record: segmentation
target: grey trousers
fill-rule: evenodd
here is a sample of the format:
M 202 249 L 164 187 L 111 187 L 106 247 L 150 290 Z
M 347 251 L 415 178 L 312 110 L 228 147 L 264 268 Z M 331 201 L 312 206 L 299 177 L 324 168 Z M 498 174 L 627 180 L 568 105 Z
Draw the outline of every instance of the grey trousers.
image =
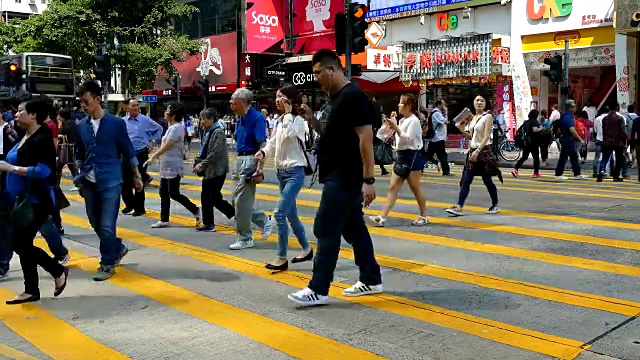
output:
M 252 167 L 255 161 L 253 156 L 240 156 L 236 158 L 235 169 L 235 173 L 239 175 L 235 189 L 233 193 L 233 198 L 232 203 L 235 209 L 236 227 L 239 241 L 252 241 L 252 235 L 251 224 L 253 223 L 262 230 L 267 223 L 268 219 L 264 212 L 259 209 L 255 209 L 256 184 L 248 183 L 245 176 L 241 175 L 247 167 Z

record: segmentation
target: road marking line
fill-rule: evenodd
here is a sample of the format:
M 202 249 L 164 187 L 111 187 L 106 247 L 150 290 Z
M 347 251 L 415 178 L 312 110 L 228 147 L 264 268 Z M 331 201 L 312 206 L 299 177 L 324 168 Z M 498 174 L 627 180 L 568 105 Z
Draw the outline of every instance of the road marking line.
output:
M 37 358 L 3 344 L 0 344 L 0 355 L 13 360 L 38 360 Z
M 81 332 L 71 325 L 50 314 L 38 305 L 33 304 L 13 305 L 5 305 L 4 300 L 15 296 L 12 292 L 6 289 L 0 289 L 0 320 L 13 331 L 47 355 L 54 359 L 77 360 L 94 359 L 98 354 L 100 359 L 129 359 L 128 357 L 94 340 Z
M 434 265 L 416 261 L 397 258 L 385 255 L 376 254 L 376 258 L 381 266 L 392 268 L 423 275 L 431 276 L 448 280 L 472 284 L 479 286 L 561 303 L 620 314 L 627 316 L 640 316 L 640 303 L 614 298 L 579 292 L 511 279 L 502 278 L 495 276 Z M 193 220 L 182 216 L 172 214 L 172 222 L 182 225 L 189 226 L 193 225 Z M 340 257 L 356 261 L 352 249 L 341 247 Z M 235 235 L 235 229 L 222 225 L 217 225 L 218 232 L 230 235 Z M 161 215 L 156 211 L 147 209 L 147 217 L 159 220 Z M 300 248 L 296 238 L 289 238 L 289 247 Z M 313 224 L 312 218 L 301 218 L 302 223 Z M 278 242 L 277 235 L 271 235 L 268 240 L 272 242 Z M 155 193 L 149 196 L 156 198 Z M 197 200 L 191 200 L 198 204 Z
M 106 281 L 110 283 L 207 322 L 235 332 L 296 358 L 303 359 L 385 359 L 368 351 L 349 346 L 304 330 L 204 296 L 168 282 L 135 272 L 120 266 L 115 276 Z M 98 259 L 74 250 L 69 250 L 72 260 L 69 265 L 88 273 L 94 273 L 99 264 Z M 132 242 L 151 245 L 148 247 L 161 248 L 166 245 L 167 240 L 136 232 Z M 86 219 L 64 214 L 62 214 L 63 221 L 79 228 L 91 229 Z M 131 234 L 120 228 L 118 233 L 128 238 Z M 38 245 L 46 248 L 46 242 L 40 238 Z M 96 358 L 88 356 L 83 359 Z
M 352 302 L 464 332 L 500 343 L 559 358 L 565 357 L 578 351 L 584 343 L 577 341 L 547 334 L 426 304 L 413 300 L 385 294 L 356 298 L 343 296 L 340 291 L 351 285 L 334 282 L 329 295 L 345 301 Z M 165 239 L 128 229 L 119 227 L 117 231 L 127 241 L 148 247 L 153 247 L 161 250 L 252 275 L 265 279 L 276 281 L 298 288 L 306 287 L 310 278 L 308 275 L 290 271 L 274 274 L 264 269 L 264 264 L 198 247 Z M 73 215 L 61 214 L 64 223 L 81 228 L 90 229 L 85 219 Z M 157 294 L 162 299 L 166 299 L 168 292 L 150 288 L 150 295 Z M 207 315 L 214 313 L 207 306 L 196 309 Z M 307 355 L 311 349 L 316 349 L 317 344 L 313 343 L 313 348 L 304 343 L 303 350 Z M 118 280 L 120 274 L 111 279 L 115 282 L 122 281 L 126 286 L 130 281 Z M 239 330 L 246 329 L 248 322 L 242 321 Z M 295 337 L 288 341 L 302 343 L 299 338 Z M 264 328 L 257 328 L 259 334 L 264 334 Z M 339 352 L 340 359 L 345 359 L 345 353 Z M 136 284 L 133 288 L 135 292 L 140 284 Z M 120 269 L 120 273 L 128 273 Z M 230 320 L 236 320 L 233 316 Z

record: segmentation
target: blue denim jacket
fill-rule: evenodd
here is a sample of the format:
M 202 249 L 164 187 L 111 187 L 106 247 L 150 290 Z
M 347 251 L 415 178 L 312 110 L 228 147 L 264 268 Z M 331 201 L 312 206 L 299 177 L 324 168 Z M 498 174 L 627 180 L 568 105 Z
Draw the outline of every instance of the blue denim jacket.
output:
M 137 166 L 138 162 L 131 142 L 128 136 L 126 125 L 122 119 L 114 115 L 105 112 L 104 116 L 101 120 L 97 133 L 95 135 L 90 117 L 86 117 L 78 123 L 77 159 L 80 170 L 80 174 L 76 177 L 76 181 L 84 178 L 93 169 L 95 174 L 97 191 L 103 190 L 122 184 L 122 167 L 124 163 L 132 167 Z

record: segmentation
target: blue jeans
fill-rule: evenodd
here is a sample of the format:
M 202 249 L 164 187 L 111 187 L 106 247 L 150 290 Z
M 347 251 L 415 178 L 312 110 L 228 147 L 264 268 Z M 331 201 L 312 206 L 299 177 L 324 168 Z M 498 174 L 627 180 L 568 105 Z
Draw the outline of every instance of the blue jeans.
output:
M 286 258 L 288 246 L 288 238 L 289 234 L 287 220 L 300 244 L 303 249 L 309 249 L 309 244 L 305 234 L 305 229 L 298 216 L 296 202 L 296 198 L 303 186 L 305 177 L 304 167 L 300 166 L 296 166 L 290 168 L 277 170 L 277 178 L 279 183 L 280 199 L 277 204 L 274 214 L 278 230 L 278 237 L 279 239 L 277 257 Z
M 56 259 L 63 258 L 68 254 L 68 250 L 64 245 L 58 229 L 49 215 L 42 225 L 39 231 L 46 241 L 51 252 Z M 9 264 L 13 254 L 13 250 L 11 244 L 11 226 L 8 224 L 0 224 L 0 274 L 9 270 Z
M 98 191 L 95 184 L 85 180 L 83 184 L 83 191 L 87 215 L 90 223 L 100 240 L 101 265 L 106 266 L 114 266 L 118 259 L 123 246 L 121 239 L 117 238 L 116 233 L 116 225 L 120 204 L 121 185 L 116 186 Z

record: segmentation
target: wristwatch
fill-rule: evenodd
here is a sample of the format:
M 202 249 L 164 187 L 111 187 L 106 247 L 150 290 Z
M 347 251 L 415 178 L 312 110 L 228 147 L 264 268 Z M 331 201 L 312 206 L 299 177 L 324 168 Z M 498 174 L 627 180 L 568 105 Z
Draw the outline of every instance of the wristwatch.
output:
M 363 181 L 365 184 L 372 185 L 375 183 L 375 178 L 373 177 L 369 177 L 371 178 L 367 178 L 363 179 Z
M 18 173 L 19 169 L 19 167 L 17 166 L 13 166 L 12 171 L 14 173 Z

